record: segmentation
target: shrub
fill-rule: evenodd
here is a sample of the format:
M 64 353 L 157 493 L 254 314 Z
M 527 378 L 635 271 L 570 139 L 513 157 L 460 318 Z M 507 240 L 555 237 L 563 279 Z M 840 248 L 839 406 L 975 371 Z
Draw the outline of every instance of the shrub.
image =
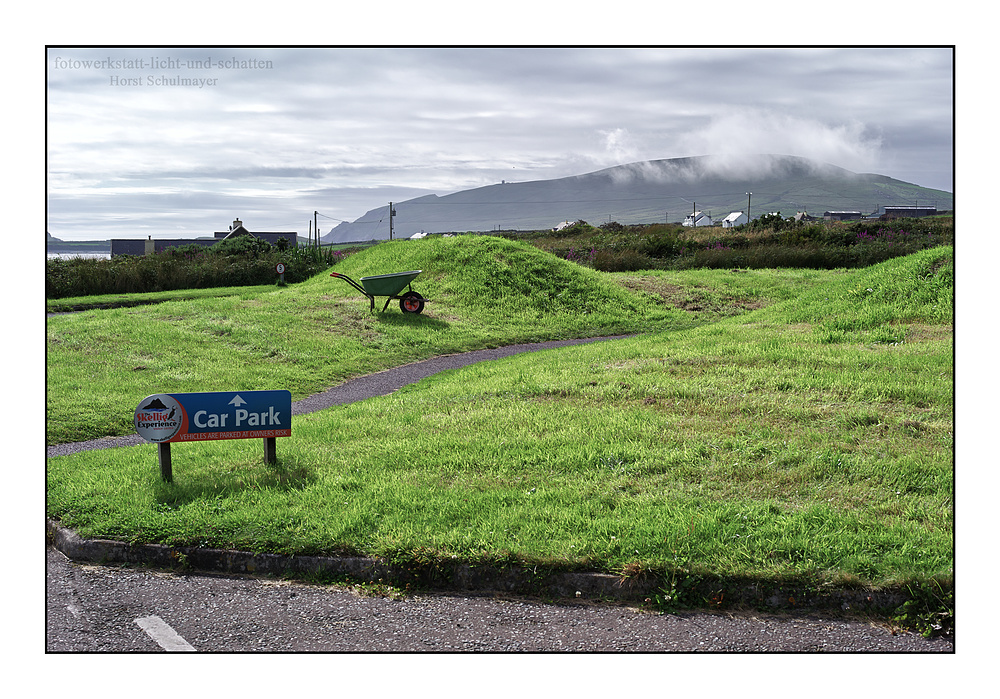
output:
M 615 272 L 636 271 L 646 269 L 654 269 L 660 267 L 651 258 L 635 250 L 627 249 L 623 250 L 603 250 L 597 251 L 593 259 L 593 267 L 598 270 L 608 272 Z
M 223 241 L 210 248 L 192 244 L 145 256 L 119 256 L 109 260 L 77 258 L 46 260 L 46 297 L 50 299 L 107 294 L 137 293 L 187 289 L 268 284 L 278 281 L 275 267 L 278 262 L 285 263 L 285 283 L 301 282 L 338 263 L 346 254 L 328 249 L 294 248 L 282 251 L 262 240 L 249 237 L 243 237 L 228 241 Z
M 689 244 L 680 239 L 675 231 L 669 231 L 667 232 L 647 235 L 643 237 L 639 247 L 639 252 L 649 257 L 662 259 L 674 256 L 681 253 L 679 252 Z
M 597 232 L 598 230 L 583 220 L 579 220 L 571 225 L 557 231 L 553 231 L 551 235 L 558 238 L 576 236 L 584 234 L 589 234 Z
M 225 239 L 208 248 L 212 254 L 221 255 L 229 255 L 253 259 L 255 259 L 276 249 L 264 239 L 246 235 L 233 238 Z

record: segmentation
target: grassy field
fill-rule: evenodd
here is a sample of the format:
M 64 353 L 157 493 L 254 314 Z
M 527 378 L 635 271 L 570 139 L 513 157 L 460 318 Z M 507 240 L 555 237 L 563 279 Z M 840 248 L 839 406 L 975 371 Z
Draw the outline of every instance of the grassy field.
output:
M 300 554 L 351 552 L 400 560 L 493 562 L 659 575 L 667 582 L 686 576 L 886 587 L 934 582 L 951 587 L 953 559 L 953 445 L 952 250 L 940 247 L 856 271 L 708 271 L 605 274 L 499 238 L 468 237 L 381 245 L 346 259 L 337 269 L 353 276 L 424 268 L 415 285 L 430 301 L 423 316 L 369 315 L 368 301 L 326 274 L 297 286 L 230 297 L 49 318 L 49 442 L 132 432 L 131 413 L 140 398 L 154 392 L 288 388 L 297 398 L 356 375 L 431 355 L 523 341 L 636 331 L 639 337 L 514 357 L 441 374 L 389 396 L 295 418 L 292 437 L 279 441 L 279 464 L 266 466 L 257 440 L 184 445 L 174 456 L 174 484 L 159 482 L 153 445 L 48 459 L 47 513 L 86 536 Z
M 369 302 L 344 282 L 322 273 L 309 281 L 285 287 L 247 287 L 234 294 L 230 288 L 199 297 L 181 291 L 147 295 L 144 300 L 171 299 L 154 305 L 88 311 L 47 319 L 47 437 L 50 444 L 133 432 L 131 412 L 143 396 L 159 392 L 289 389 L 296 400 L 356 376 L 432 356 L 522 342 L 685 328 L 713 320 L 727 303 L 760 304 L 787 297 L 816 274 L 802 271 L 737 275 L 715 290 L 693 275 L 691 284 L 671 276 L 650 277 L 645 293 L 629 292 L 612 277 L 556 258 L 527 245 L 487 236 L 390 242 L 346 258 L 336 269 L 353 277 L 410 269 L 424 269 L 413 286 L 430 300 L 423 315 L 403 315 L 395 303 L 385 314 L 369 312 Z M 663 293 L 705 300 L 705 309 L 690 311 L 664 301 Z
M 187 301 L 228 296 L 249 296 L 273 290 L 273 285 L 254 285 L 238 287 L 220 287 L 204 289 L 185 289 L 155 292 L 135 293 L 116 293 L 63 298 L 59 299 L 46 299 L 46 313 L 66 313 L 87 310 L 121 308 L 155 304 L 167 301 Z

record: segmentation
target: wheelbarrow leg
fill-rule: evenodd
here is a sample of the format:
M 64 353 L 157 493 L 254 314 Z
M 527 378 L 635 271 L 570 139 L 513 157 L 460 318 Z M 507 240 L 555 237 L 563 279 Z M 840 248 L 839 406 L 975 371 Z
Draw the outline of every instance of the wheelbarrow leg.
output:
M 390 296 L 389 298 L 388 296 L 385 304 L 382 310 L 383 314 L 385 312 L 390 302 L 390 301 L 394 298 Z

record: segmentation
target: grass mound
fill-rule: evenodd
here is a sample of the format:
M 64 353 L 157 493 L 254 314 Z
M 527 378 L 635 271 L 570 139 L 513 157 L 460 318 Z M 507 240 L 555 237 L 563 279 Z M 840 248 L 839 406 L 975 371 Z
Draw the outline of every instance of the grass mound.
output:
M 858 271 L 825 288 L 810 291 L 791 304 L 773 307 L 762 315 L 787 324 L 812 323 L 815 331 L 828 343 L 859 341 L 892 343 L 905 341 L 907 326 L 918 323 L 941 325 L 953 323 L 954 301 L 954 252 L 951 246 L 942 246 L 884 262 Z
M 629 328 L 634 329 L 634 318 L 650 314 L 651 307 L 604 275 L 552 255 L 527 244 L 488 236 L 459 236 L 451 238 L 436 237 L 418 241 L 395 241 L 379 245 L 349 257 L 336 270 L 357 279 L 364 276 L 420 269 L 424 271 L 413 283 L 413 287 L 435 304 L 440 304 L 447 314 L 465 313 L 486 319 L 494 326 L 536 326 L 541 319 L 561 325 L 577 325 L 581 319 L 595 329 L 605 328 L 609 332 L 621 331 L 625 318 Z M 338 293 L 364 299 L 344 283 Z M 316 277 L 310 284 L 326 284 L 325 280 Z

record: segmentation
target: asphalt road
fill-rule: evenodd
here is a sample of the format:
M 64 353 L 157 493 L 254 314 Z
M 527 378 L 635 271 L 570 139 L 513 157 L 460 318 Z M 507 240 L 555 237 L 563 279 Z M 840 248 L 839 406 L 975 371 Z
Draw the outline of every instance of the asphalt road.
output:
M 713 652 L 952 653 L 954 645 L 945 639 L 926 639 L 911 633 L 894 633 L 886 627 L 858 621 L 749 615 L 691 613 L 658 615 L 624 606 L 601 604 L 546 604 L 536 601 L 479 596 L 415 594 L 399 599 L 365 596 L 347 587 L 312 585 L 248 577 L 173 573 L 131 568 L 75 564 L 51 547 L 47 549 L 46 648 L 48 652 L 124 653 L 129 652 L 226 652 L 376 652 Z

